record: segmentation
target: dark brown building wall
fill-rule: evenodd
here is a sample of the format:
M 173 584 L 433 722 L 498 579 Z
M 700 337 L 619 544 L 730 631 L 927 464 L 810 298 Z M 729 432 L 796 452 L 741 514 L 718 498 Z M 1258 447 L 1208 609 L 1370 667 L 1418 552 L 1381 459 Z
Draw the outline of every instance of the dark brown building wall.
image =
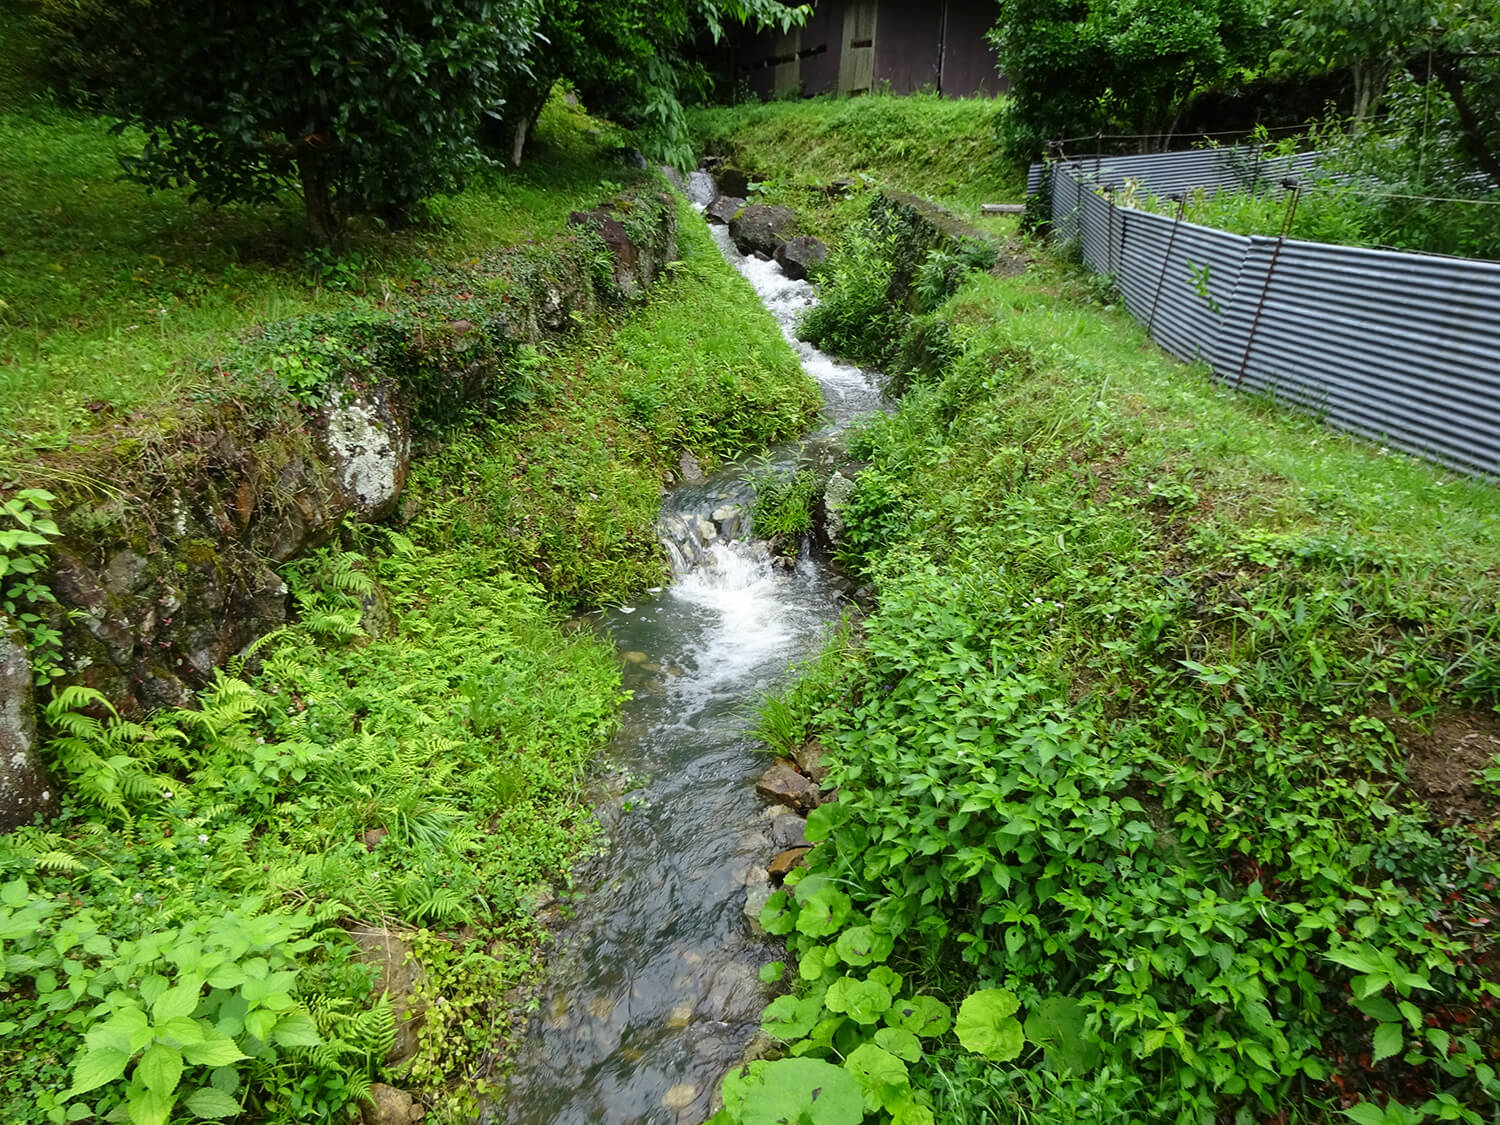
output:
M 1005 92 L 1010 84 L 998 74 L 996 56 L 985 35 L 997 21 L 1000 9 L 992 0 L 947 0 L 947 25 L 945 29 L 942 69 L 942 94 L 946 97 L 965 97 L 978 94 L 993 95 Z
M 916 4 L 899 0 L 881 0 L 876 23 L 874 75 L 877 90 L 888 82 L 891 92 L 902 94 L 916 92 L 927 86 L 937 89 L 939 73 L 939 44 L 943 5 L 942 0 Z
M 843 0 L 825 0 L 817 4 L 802 33 L 804 57 L 801 62 L 801 75 L 804 95 L 810 96 L 836 92 L 839 67 L 843 21 Z

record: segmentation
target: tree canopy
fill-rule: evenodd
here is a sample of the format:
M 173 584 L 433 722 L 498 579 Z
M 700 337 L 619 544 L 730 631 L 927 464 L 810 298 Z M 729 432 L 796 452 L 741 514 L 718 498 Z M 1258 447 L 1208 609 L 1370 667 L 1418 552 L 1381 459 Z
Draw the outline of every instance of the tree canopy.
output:
M 1239 72 L 1264 60 L 1274 44 L 1265 0 L 1002 0 L 1000 19 L 990 36 L 999 53 L 999 68 L 1012 82 L 1009 145 L 1017 153 L 1036 152 L 1046 140 L 1098 131 L 1159 136 L 1169 135 L 1186 107 L 1197 94 L 1225 84 Z
M 345 216 L 358 213 L 397 215 L 419 199 L 459 187 L 468 173 L 487 159 L 478 141 L 484 120 L 504 121 L 516 130 L 515 158 L 553 83 L 564 77 L 584 92 L 591 105 L 636 131 L 640 146 L 656 157 L 683 164 L 688 155 L 679 93 L 696 78 L 681 52 L 696 35 L 718 38 L 729 23 L 789 26 L 809 9 L 769 0 L 285 0 L 248 4 L 221 0 L 39 0 L 59 68 L 98 108 L 147 133 L 142 152 L 126 162 L 126 174 L 152 188 L 187 187 L 211 202 L 258 201 L 298 184 L 316 237 L 336 246 Z

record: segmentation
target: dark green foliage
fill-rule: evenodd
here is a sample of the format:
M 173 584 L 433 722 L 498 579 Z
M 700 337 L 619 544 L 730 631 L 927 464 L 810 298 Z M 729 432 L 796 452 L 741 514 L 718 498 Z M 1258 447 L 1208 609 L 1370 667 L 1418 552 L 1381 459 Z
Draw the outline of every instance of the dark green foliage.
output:
M 814 509 L 819 499 L 822 483 L 816 474 L 807 469 L 778 472 L 766 470 L 753 473 L 751 479 L 757 492 L 752 517 L 752 531 L 755 536 L 772 541 L 773 547 L 781 553 L 795 556 L 804 537 L 812 531 Z
M 1097 132 L 1156 135 L 1164 141 L 1195 94 L 1226 85 L 1244 68 L 1263 64 L 1274 45 L 1268 0 L 1160 0 L 1123 4 L 1108 0 L 1065 3 L 1060 0 L 1005 0 L 991 38 L 999 53 L 999 68 L 1011 81 L 1011 100 L 1000 128 L 1002 147 L 1017 159 L 1038 159 L 1045 142 Z
M 1178 1121 L 1321 1119 L 1348 1106 L 1355 1121 L 1489 1120 L 1497 1103 L 1492 928 L 1499 880 L 1492 799 L 1462 811 L 1426 801 L 1410 737 L 1435 714 L 1463 729 L 1493 730 L 1499 693 L 1493 528 L 1500 505 L 1492 491 L 1356 445 L 1210 389 L 1176 364 L 1143 354 L 1139 329 L 1063 297 L 1073 284 L 1052 270 L 1037 278 L 971 278 L 939 314 L 952 330 L 896 416 L 875 418 L 850 449 L 870 462 L 845 513 L 851 559 L 876 580 L 880 602 L 842 676 L 787 704 L 833 752 L 838 799 L 808 821 L 814 849 L 761 919 L 788 940 L 797 992 L 767 1009 L 765 1026 L 797 1055 L 852 1063 L 875 1029 L 843 980 L 881 983 L 888 996 L 929 994 L 952 1008 L 996 988 L 1013 997 L 936 1036 L 898 1073 L 886 1059 L 869 1107 L 901 1120 Z
M 771 26 L 783 31 L 805 20 L 808 8 L 769 0 L 665 0 L 553 0 L 540 6 L 538 32 L 542 41 L 532 56 L 530 73 L 517 75 L 507 91 L 511 103 L 503 117 L 509 133 L 501 138 L 513 163 L 519 164 L 530 125 L 554 82 L 565 79 L 593 109 L 634 130 L 636 143 L 651 159 L 687 169 L 693 161 L 682 102 L 706 91 L 707 75 L 684 56 L 698 35 L 718 43 L 728 24 L 737 23 L 757 31 Z
M 359 212 L 399 217 L 416 201 L 459 186 L 478 161 L 475 137 L 482 115 L 499 109 L 505 84 L 523 71 L 534 40 L 535 14 L 528 0 L 411 0 L 405 3 L 215 3 L 96 0 L 80 5 L 44 1 L 42 12 L 67 80 L 82 87 L 100 109 L 146 130 L 143 150 L 124 162 L 127 175 L 153 189 L 187 186 L 212 203 L 270 201 L 290 184 L 299 183 L 313 230 L 327 245 L 339 242 L 343 217 Z
M 872 366 L 886 366 L 913 314 L 929 313 L 949 297 L 970 272 L 992 268 L 999 252 L 994 242 L 927 202 L 901 192 L 881 191 L 872 195 L 867 220 L 851 226 L 825 266 L 818 304 L 808 311 L 798 328 L 804 337 L 825 350 Z

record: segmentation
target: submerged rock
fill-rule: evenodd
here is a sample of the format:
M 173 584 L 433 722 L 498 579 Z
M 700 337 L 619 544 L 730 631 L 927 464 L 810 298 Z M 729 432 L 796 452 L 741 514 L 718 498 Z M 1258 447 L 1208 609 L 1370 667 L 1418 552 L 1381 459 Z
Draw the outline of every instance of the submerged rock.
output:
M 753 204 L 744 207 L 735 215 L 729 225 L 731 238 L 741 253 L 748 255 L 758 253 L 771 256 L 793 232 L 797 219 L 795 212 L 788 208 L 775 205 Z
M 724 225 L 731 223 L 737 213 L 746 206 L 747 201 L 741 197 L 721 194 L 708 204 L 704 212 L 705 217 L 709 222 Z
M 806 280 L 810 271 L 825 263 L 829 255 L 828 247 L 818 239 L 804 236 L 789 238 L 775 250 L 773 257 L 786 276 L 795 280 Z

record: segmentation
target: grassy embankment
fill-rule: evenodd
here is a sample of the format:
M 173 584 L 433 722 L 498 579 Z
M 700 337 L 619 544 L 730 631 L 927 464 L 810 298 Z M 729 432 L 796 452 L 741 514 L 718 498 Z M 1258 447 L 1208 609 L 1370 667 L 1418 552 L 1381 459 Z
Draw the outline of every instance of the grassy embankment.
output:
M 502 418 L 466 420 L 417 465 L 407 520 L 399 526 L 347 529 L 338 544 L 284 569 L 300 614 L 200 696 L 199 707 L 124 723 L 76 690 L 51 700 L 46 757 L 66 797 L 57 821 L 0 837 L 0 1118 L 19 1123 L 128 1118 L 142 1125 L 210 1118 L 281 1122 L 344 1121 L 372 1080 L 415 1090 L 435 1120 L 464 1120 L 469 1095 L 504 1065 L 515 996 L 535 974 L 544 927 L 536 903 L 599 838 L 580 796 L 585 771 L 612 729 L 621 683 L 613 652 L 600 638 L 562 628 L 559 607 L 621 597 L 664 576 L 651 528 L 664 474 L 685 447 L 707 462 L 797 432 L 817 400 L 775 325 L 696 222 L 683 222 L 680 261 L 647 300 L 530 357 Z M 5 183 L 34 193 L 6 236 L 7 348 L 4 416 L 13 444 L 49 447 L 108 415 L 148 431 L 191 386 L 198 361 L 265 316 L 381 308 L 383 279 L 422 277 L 424 261 L 558 227 L 569 210 L 608 191 L 595 140 L 569 129 L 587 157 L 551 177 L 545 157 L 528 177 L 442 203 L 453 223 L 419 233 L 357 235 L 364 261 L 344 289 L 307 285 L 292 216 L 275 209 L 206 216 L 174 195 L 148 198 L 110 180 L 111 141 L 99 123 L 41 104 L 6 113 Z M 78 291 L 63 297 L 35 279 L 32 265 L 55 261 Z M 157 307 L 165 317 L 128 330 Z
M 397 232 L 358 222 L 351 227 L 349 254 L 336 262 L 308 240 L 298 200 L 291 194 L 275 205 L 212 208 L 191 202 L 186 191 L 152 192 L 120 179 L 118 158 L 139 147 L 139 133 L 110 134 L 110 121 L 61 106 L 29 80 L 28 37 L 18 15 L 0 14 L 0 154 L 0 317 L 0 455 L 66 447 L 73 437 L 104 426 L 156 426 L 208 379 L 204 367 L 253 325 L 311 313 L 379 314 L 395 307 L 404 289 L 428 276 L 435 265 L 465 261 L 502 246 L 559 233 L 572 210 L 592 207 L 638 175 L 610 157 L 618 132 L 555 100 L 538 125 L 535 154 L 521 171 L 483 175 L 464 193 L 431 201 L 429 222 Z
M 903 357 L 901 411 L 874 419 L 854 438 L 853 453 L 867 462 L 852 503 L 843 559 L 877 584 L 878 606 L 851 647 L 830 653 L 767 716 L 781 750 L 812 736 L 830 748 L 839 800 L 816 813 L 807 836 L 821 841 L 762 919 L 789 940 L 791 995 L 768 1008 L 765 1023 L 792 1055 L 829 1060 L 854 1076 L 853 1110 L 837 1109 L 842 1078 L 799 1062 L 729 1082 L 727 1120 L 751 1120 L 738 1107 L 820 1087 L 821 1119 L 870 1121 L 1311 1121 L 1492 1120 L 1496 1105 L 1496 829 L 1500 806 L 1500 496 L 1494 488 L 1343 437 L 1310 420 L 1214 386 L 1203 371 L 1166 358 L 1099 284 L 1045 260 L 1016 277 L 974 274 L 932 314 L 878 322 L 866 354 Z M 854 324 L 839 312 L 880 300 L 893 262 L 868 263 L 880 244 L 867 229 L 849 240 L 858 261 L 831 262 L 824 307 L 809 327 Z
M 999 160 L 994 141 L 1002 99 L 945 100 L 931 95 L 898 96 L 878 94 L 856 98 L 821 98 L 690 110 L 689 120 L 699 152 L 720 156 L 764 179 L 754 201 L 788 205 L 802 213 L 805 232 L 833 241 L 860 215 L 863 200 L 830 201 L 824 188 L 836 179 L 852 179 L 862 184 L 861 177 L 938 201 L 965 218 L 977 219 L 979 203 L 1019 201 L 1024 193 L 1024 171 Z M 988 229 L 1005 232 L 1015 229 L 1013 216 L 981 219 Z

